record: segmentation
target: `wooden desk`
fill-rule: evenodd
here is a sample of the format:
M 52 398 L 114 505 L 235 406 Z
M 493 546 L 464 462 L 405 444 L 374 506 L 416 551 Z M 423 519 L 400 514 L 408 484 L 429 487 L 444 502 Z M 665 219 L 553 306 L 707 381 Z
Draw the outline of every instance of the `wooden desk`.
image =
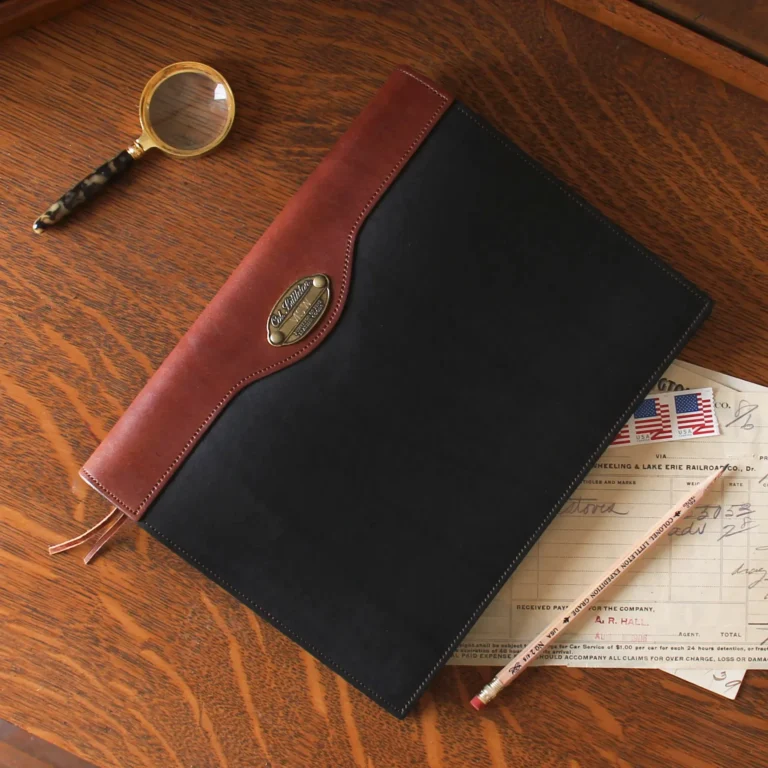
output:
M 98 0 L 2 43 L 0 81 L 5 104 L 0 115 L 2 278 L 2 504 L 0 628 L 0 716 L 101 766 L 380 768 L 460 766 L 643 766 L 766 766 L 768 730 L 768 673 L 750 672 L 736 702 L 729 702 L 657 671 L 534 669 L 481 716 L 467 708 L 467 699 L 492 671 L 455 667 L 443 671 L 406 722 L 393 719 L 148 536 L 131 528 L 89 568 L 74 554 L 50 560 L 45 546 L 77 532 L 105 512 L 102 501 L 75 482 L 77 469 L 246 251 L 395 65 L 404 60 L 443 82 L 633 234 L 695 280 L 718 300 L 714 315 L 685 351 L 685 359 L 768 384 L 768 105 L 552 2 L 523 0 L 403 2 L 219 2 Z M 232 135 L 215 155 L 187 163 L 151 155 L 125 179 L 66 226 L 37 237 L 31 222 L 66 187 L 137 135 L 137 101 L 144 81 L 163 64 L 185 59 L 205 60 L 227 74 L 238 99 L 238 114 Z
M 764 0 L 736 0 L 724 3 L 719 0 L 639 0 L 643 5 L 676 19 L 712 38 L 720 40 L 725 44 L 759 61 L 768 64 L 768 3 Z

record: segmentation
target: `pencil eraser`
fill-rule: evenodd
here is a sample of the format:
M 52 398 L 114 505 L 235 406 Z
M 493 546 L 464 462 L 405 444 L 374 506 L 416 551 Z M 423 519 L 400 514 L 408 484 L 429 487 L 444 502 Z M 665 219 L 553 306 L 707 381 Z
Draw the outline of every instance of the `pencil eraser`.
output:
M 478 711 L 482 710 L 486 706 L 484 702 L 477 696 L 472 698 L 471 703 L 472 707 Z

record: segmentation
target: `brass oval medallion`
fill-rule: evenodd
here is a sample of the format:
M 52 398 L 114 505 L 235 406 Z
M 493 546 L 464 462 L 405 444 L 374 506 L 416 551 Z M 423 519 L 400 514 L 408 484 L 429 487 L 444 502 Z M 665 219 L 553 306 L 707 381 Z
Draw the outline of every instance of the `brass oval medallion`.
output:
M 318 274 L 302 278 L 290 286 L 276 303 L 271 312 L 267 324 L 267 335 L 269 343 L 274 346 L 283 346 L 293 344 L 304 338 L 315 326 L 323 316 L 330 303 L 330 280 L 326 275 Z

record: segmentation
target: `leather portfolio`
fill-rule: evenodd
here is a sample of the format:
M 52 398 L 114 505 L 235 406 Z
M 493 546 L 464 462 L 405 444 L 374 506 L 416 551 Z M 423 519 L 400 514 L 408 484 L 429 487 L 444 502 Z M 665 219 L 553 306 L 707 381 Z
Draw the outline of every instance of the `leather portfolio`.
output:
M 403 717 L 711 308 L 708 297 L 437 84 L 408 69 L 397 69 L 299 189 L 84 465 L 80 475 L 117 508 L 110 525 L 131 519 L 395 716 Z

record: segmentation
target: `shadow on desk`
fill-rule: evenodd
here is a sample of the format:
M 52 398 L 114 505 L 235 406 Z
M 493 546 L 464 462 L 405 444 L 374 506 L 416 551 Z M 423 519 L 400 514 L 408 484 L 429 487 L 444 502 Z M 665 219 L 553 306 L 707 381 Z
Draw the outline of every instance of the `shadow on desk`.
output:
M 0 768 L 94 768 L 94 766 L 5 721 L 0 720 Z

